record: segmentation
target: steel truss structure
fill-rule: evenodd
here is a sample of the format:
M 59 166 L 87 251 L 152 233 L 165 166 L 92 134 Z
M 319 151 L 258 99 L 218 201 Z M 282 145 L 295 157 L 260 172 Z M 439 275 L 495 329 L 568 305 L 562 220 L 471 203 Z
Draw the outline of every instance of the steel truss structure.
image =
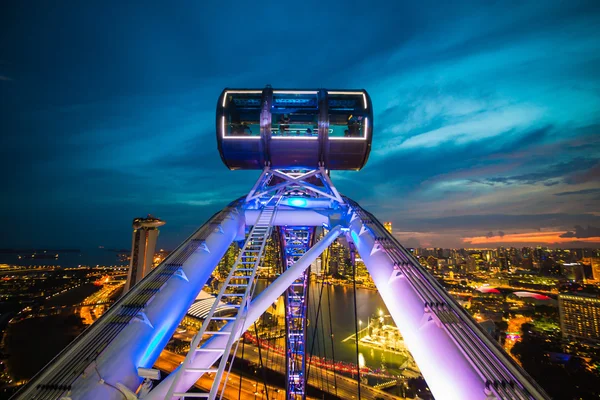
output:
M 306 332 L 308 296 L 308 288 L 311 271 L 307 270 L 285 291 L 286 329 L 286 391 L 288 400 L 305 399 L 306 378 L 305 374 L 306 368 Z M 292 267 L 310 248 L 314 228 L 304 227 L 282 227 L 281 240 L 283 245 L 284 259 L 283 265 L 285 270 Z
M 477 324 L 418 262 L 382 225 L 376 218 L 353 201 L 338 194 L 323 166 L 313 170 L 276 170 L 266 167 L 248 195 L 232 203 L 215 215 L 115 304 L 87 330 L 54 359 L 16 395 L 15 399 L 38 400 L 72 399 L 81 400 L 117 400 L 138 398 L 135 393 L 142 382 L 139 368 L 151 368 L 228 247 L 235 240 L 245 240 L 240 254 L 216 299 L 236 306 L 238 311 L 234 317 L 221 317 L 211 310 L 182 365 L 141 398 L 148 400 L 188 398 L 220 398 L 219 386 L 230 365 L 241 336 L 281 295 L 285 295 L 287 312 L 287 390 L 289 399 L 305 399 L 305 358 L 308 268 L 339 235 L 349 237 L 365 264 L 416 362 L 436 399 L 480 400 L 501 399 L 548 399 L 547 395 Z M 274 227 L 278 227 L 284 253 L 284 272 L 256 297 L 253 293 L 256 271 L 260 267 L 265 244 Z M 210 393 L 193 392 L 189 389 L 206 372 L 215 377 Z M 313 240 L 315 229 L 325 226 L 329 232 L 317 242 Z

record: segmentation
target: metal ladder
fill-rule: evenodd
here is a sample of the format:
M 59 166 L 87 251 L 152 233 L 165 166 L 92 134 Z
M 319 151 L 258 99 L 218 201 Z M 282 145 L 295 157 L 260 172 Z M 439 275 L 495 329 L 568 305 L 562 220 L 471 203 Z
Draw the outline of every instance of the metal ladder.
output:
M 175 377 L 165 399 L 190 398 L 201 398 L 216 399 L 220 382 L 227 364 L 232 347 L 236 344 L 231 360 L 235 357 L 239 343 L 234 333 L 243 327 L 246 316 L 246 311 L 254 291 L 257 270 L 262 260 L 267 241 L 271 235 L 272 225 L 276 211 L 276 206 L 266 206 L 262 210 L 229 274 L 219 292 L 200 330 L 194 337 L 191 343 L 190 349 Z M 183 375 L 188 372 L 216 373 L 209 393 L 175 392 L 177 384 Z M 196 356 L 202 356 L 202 352 L 222 352 L 223 352 L 217 367 L 199 369 L 190 366 Z M 221 349 L 209 348 L 204 349 L 199 345 L 205 335 L 209 335 L 209 338 L 218 335 L 229 335 L 226 347 Z M 237 309 L 236 317 L 222 317 L 214 315 L 218 305 L 222 300 Z M 234 321 L 232 330 L 209 330 L 212 321 Z M 221 398 L 225 390 L 227 380 L 226 378 L 221 391 Z M 227 371 L 228 376 L 233 362 L 230 362 Z

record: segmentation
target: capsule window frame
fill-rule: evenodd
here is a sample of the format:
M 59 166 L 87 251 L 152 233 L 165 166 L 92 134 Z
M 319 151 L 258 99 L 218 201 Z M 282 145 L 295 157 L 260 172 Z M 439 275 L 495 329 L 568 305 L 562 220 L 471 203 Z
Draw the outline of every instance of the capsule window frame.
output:
M 221 120 L 221 136 L 223 140 L 235 139 L 236 140 L 240 139 L 243 140 L 260 140 L 261 136 L 260 132 L 257 136 L 226 135 L 225 127 L 226 113 L 226 107 L 228 95 L 233 94 L 258 94 L 262 95 L 262 90 L 229 90 L 224 92 L 223 98 L 222 105 L 223 112 Z
M 319 112 L 318 91 L 312 90 L 273 90 L 273 102 L 270 110 L 271 114 L 270 138 L 273 140 L 284 140 L 288 139 L 295 140 L 319 140 L 318 128 L 319 124 Z M 315 96 L 315 105 L 314 105 L 316 121 L 313 125 L 313 130 L 311 136 L 303 135 L 286 135 L 274 134 L 274 129 L 279 129 L 279 126 L 275 127 L 274 124 L 275 119 L 274 116 L 282 115 L 282 113 L 274 113 L 273 109 L 275 106 L 275 99 L 277 95 L 287 95 L 310 95 Z M 295 124 L 299 126 L 304 124 Z M 294 125 L 291 122 L 290 125 Z
M 358 137 L 349 137 L 329 136 L 328 139 L 336 141 L 366 141 L 368 138 L 369 130 L 368 117 L 364 116 L 362 120 L 361 129 L 362 127 L 362 135 Z M 361 95 L 363 100 L 363 112 L 368 115 L 368 103 L 365 91 L 352 92 L 344 91 L 327 91 L 327 94 L 336 96 L 345 95 Z M 332 110 L 328 109 L 328 116 L 331 116 L 331 111 Z M 331 133 L 331 124 L 329 124 L 330 130 Z

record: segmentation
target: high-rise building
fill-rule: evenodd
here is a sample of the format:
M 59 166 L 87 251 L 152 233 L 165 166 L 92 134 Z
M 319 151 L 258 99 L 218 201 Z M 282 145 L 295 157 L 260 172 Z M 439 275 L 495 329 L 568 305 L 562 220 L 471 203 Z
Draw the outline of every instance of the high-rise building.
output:
M 568 279 L 572 281 L 580 283 L 584 282 L 585 278 L 583 265 L 579 263 L 563 263 L 563 275 Z
M 350 253 L 348 248 L 348 244 L 344 238 L 339 238 L 334 242 L 332 243 L 329 249 L 328 265 L 329 269 L 329 273 L 333 275 L 338 275 L 351 276 L 352 272 L 352 266 L 350 260 Z
M 388 232 L 392 233 L 392 222 L 387 221 L 389 222 L 384 222 L 384 227 Z
M 158 227 L 163 226 L 165 222 L 148 214 L 148 218 L 135 218 L 133 221 L 133 233 L 131 259 L 126 284 L 123 293 L 125 293 L 152 270 L 157 238 L 159 233 Z
M 592 270 L 593 278 L 596 282 L 600 282 L 600 257 L 590 257 Z
M 579 294 L 575 295 L 569 294 L 561 294 L 558 299 L 560 320 L 561 329 L 563 337 L 568 338 L 584 339 L 600 341 L 600 297 L 593 295 L 589 295 Z

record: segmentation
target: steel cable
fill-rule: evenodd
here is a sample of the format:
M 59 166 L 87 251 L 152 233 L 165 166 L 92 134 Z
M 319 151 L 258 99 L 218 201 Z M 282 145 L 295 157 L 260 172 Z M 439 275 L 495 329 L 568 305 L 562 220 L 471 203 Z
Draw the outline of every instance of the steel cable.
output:
M 359 354 L 358 328 L 357 306 L 356 291 L 356 273 L 355 254 L 355 250 L 351 244 L 351 258 L 353 274 L 353 281 L 354 303 L 354 312 L 355 338 L 356 359 L 357 371 L 357 375 L 358 399 L 361 400 L 361 379 L 360 375 Z

